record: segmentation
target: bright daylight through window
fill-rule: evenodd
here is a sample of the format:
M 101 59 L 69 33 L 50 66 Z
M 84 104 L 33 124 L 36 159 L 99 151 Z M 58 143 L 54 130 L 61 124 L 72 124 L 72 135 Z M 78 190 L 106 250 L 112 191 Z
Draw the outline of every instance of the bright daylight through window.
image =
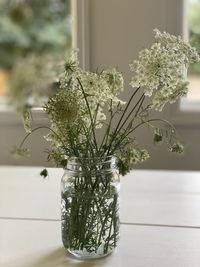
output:
M 68 50 L 71 46 L 71 26 L 70 15 L 71 11 L 70 4 L 70 0 L 1 0 L 0 3 L 0 105 L 2 110 L 5 103 L 9 102 L 14 107 L 20 110 L 25 106 L 38 106 L 50 95 L 56 92 L 58 87 L 56 81 L 60 67 L 58 63 L 62 61 Z
M 186 35 L 188 36 L 188 40 L 191 45 L 197 48 L 198 53 L 200 53 L 200 0 L 185 0 L 186 2 L 186 24 L 187 29 L 185 29 Z M 200 111 L 200 63 L 194 63 L 189 69 L 188 74 L 188 78 L 190 82 L 188 95 L 184 98 L 181 101 L 181 110 L 186 111 Z

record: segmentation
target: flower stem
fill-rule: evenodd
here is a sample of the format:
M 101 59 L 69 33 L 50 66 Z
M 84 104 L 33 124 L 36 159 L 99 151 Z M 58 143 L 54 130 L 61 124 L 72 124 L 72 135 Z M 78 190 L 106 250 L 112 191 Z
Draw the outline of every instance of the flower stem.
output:
M 118 134 L 123 127 L 127 121 L 138 105 L 139 105 L 139 106 L 134 116 L 131 120 L 129 124 L 130 126 L 134 120 L 137 116 L 143 103 L 145 98 L 144 94 L 142 94 L 142 95 L 138 101 L 129 113 L 123 123 L 120 127 L 118 131 Z
M 114 135 L 116 133 L 117 133 L 119 127 L 121 123 L 121 121 L 122 121 L 129 106 L 132 100 L 138 91 L 139 91 L 140 87 L 138 87 L 134 92 L 128 102 L 123 113 L 122 114 L 122 115 L 116 127 Z
M 40 129 L 47 129 L 53 132 L 53 135 L 54 133 L 61 142 L 64 148 L 66 149 L 66 148 L 62 140 L 58 134 L 53 130 L 49 127 L 47 126 L 40 126 L 36 128 L 35 128 L 29 133 L 26 135 L 20 144 L 19 147 L 20 148 L 22 147 L 24 143 L 31 134 L 36 131 Z
M 141 126 L 147 123 L 152 122 L 158 121 L 163 122 L 168 125 L 175 131 L 176 131 L 175 127 L 168 121 L 164 119 L 154 118 L 152 119 L 150 119 L 146 121 L 143 121 L 137 125 L 125 134 L 122 138 L 122 139 L 119 140 L 115 146 L 112 151 L 113 154 L 114 152 L 123 140 L 130 134 L 135 130 Z
M 136 94 L 140 88 L 141 87 L 138 87 L 133 94 L 130 99 L 126 106 L 126 107 L 118 123 L 116 128 L 110 141 L 110 144 L 107 152 L 107 156 L 109 154 L 112 146 L 112 144 L 114 140 L 120 132 L 123 127 L 129 118 L 130 116 L 133 112 L 140 102 L 141 100 L 141 104 L 140 104 L 138 109 L 136 113 L 137 114 L 138 114 L 139 111 L 144 100 L 144 96 L 142 93 L 142 95 L 135 105 L 134 106 L 127 116 L 125 120 L 122 124 L 120 127 L 120 125 L 124 116 L 125 116 L 125 114 L 131 102 L 131 101 Z M 135 115 L 134 118 L 135 120 L 135 118 L 137 115 Z M 133 121 L 132 119 L 131 121 Z
M 93 136 L 95 147 L 98 155 L 98 147 L 96 139 L 95 130 L 95 126 L 93 120 L 93 119 L 90 108 L 87 98 L 86 94 L 85 93 L 84 89 L 81 82 L 79 78 L 77 78 L 79 84 L 81 88 L 81 90 L 83 94 L 87 107 L 89 113 L 92 129 Z

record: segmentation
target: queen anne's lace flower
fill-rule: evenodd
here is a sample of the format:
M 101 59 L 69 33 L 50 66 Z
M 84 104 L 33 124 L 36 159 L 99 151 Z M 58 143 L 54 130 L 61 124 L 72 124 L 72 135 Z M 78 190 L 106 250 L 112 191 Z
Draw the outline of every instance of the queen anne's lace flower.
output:
M 30 156 L 30 152 L 28 148 L 22 147 L 14 147 L 13 149 L 12 147 L 11 153 L 13 156 L 17 158 L 26 157 Z
M 104 106 L 104 103 L 108 101 L 110 99 L 109 88 L 108 84 L 105 79 L 104 79 L 99 75 L 95 73 L 83 71 L 78 75 L 78 77 L 85 92 L 88 96 L 89 100 L 89 102 L 91 98 L 91 102 L 99 103 L 100 105 Z
M 188 91 L 188 84 L 190 84 L 186 81 L 182 81 L 172 90 L 171 91 L 168 87 L 164 87 L 156 92 L 152 102 L 155 109 L 161 111 L 167 102 L 172 103 L 173 103 L 180 97 L 186 96 L 186 95 Z
M 79 67 L 79 63 L 77 53 L 77 51 L 73 51 L 75 52 L 69 54 L 67 58 L 64 65 L 65 69 L 66 74 L 65 72 L 64 75 L 68 74 L 72 74 L 70 73 L 78 71 Z
M 104 105 L 109 105 L 111 101 L 113 107 L 119 104 L 126 104 L 118 98 L 118 94 L 123 90 L 123 79 L 122 74 L 116 71 L 116 69 L 110 69 L 102 71 L 100 74 L 86 71 L 78 67 L 78 62 L 75 56 L 73 56 L 66 62 L 65 67 L 65 73 L 61 76 L 60 80 L 60 84 L 61 92 L 57 96 L 57 98 L 53 97 L 50 101 L 48 106 L 51 107 L 53 102 L 58 103 L 58 97 L 63 98 L 63 106 L 62 103 L 57 104 L 59 108 L 58 109 L 61 113 L 65 113 L 65 119 L 74 123 L 75 121 L 75 115 L 81 117 L 88 126 L 91 122 L 90 121 L 90 117 L 88 113 L 88 109 L 84 98 L 83 89 L 90 108 L 91 114 L 95 118 L 96 128 L 100 128 L 102 126 L 102 122 L 106 120 L 106 116 L 103 110 Z M 65 112 L 61 111 L 62 105 L 65 110 Z M 76 112 L 81 108 L 81 114 Z M 58 115 L 59 119 L 64 115 Z M 68 107 L 64 107 L 64 103 Z
M 154 29 L 155 35 L 155 39 L 162 44 L 167 47 L 170 52 L 171 49 L 171 53 L 176 52 L 176 54 L 180 56 L 180 59 L 184 61 L 185 64 L 192 63 L 200 61 L 198 60 L 200 59 L 196 49 L 195 48 L 190 46 L 190 44 L 184 42 L 182 38 L 179 36 L 177 37 L 166 32 L 161 33 L 158 29 Z
M 45 110 L 47 114 L 49 114 L 50 118 L 54 121 L 58 123 L 61 122 L 66 124 L 73 123 L 75 122 L 77 118 L 81 115 L 81 107 L 80 98 L 81 94 L 78 90 L 74 90 L 70 88 L 61 91 L 51 98 L 50 99 L 45 106 Z
M 163 33 L 155 29 L 155 35 L 156 43 L 153 44 L 149 50 L 145 49 L 139 52 L 138 60 L 135 60 L 130 66 L 131 69 L 135 74 L 132 79 L 131 84 L 132 87 L 144 87 L 144 94 L 147 96 L 153 96 L 152 102 L 155 109 L 162 110 L 165 104 L 174 102 L 177 98 L 181 96 L 186 95 L 187 91 L 187 82 L 185 72 L 185 68 L 187 68 L 189 63 L 195 62 L 199 61 L 199 57 L 195 49 L 188 44 L 184 43 L 180 37 L 176 37 L 165 32 Z
M 101 76 L 107 83 L 109 87 L 110 94 L 115 94 L 115 95 L 122 91 L 123 91 L 124 82 L 122 74 L 115 70 L 117 69 L 114 68 L 112 69 L 104 70 L 101 75 Z

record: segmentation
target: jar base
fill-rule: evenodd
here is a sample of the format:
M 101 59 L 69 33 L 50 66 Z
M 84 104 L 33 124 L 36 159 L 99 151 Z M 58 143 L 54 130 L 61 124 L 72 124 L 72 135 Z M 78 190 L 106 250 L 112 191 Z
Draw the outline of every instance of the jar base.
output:
M 108 256 L 116 251 L 116 248 L 113 248 L 115 249 L 109 251 L 108 253 L 104 254 L 90 253 L 85 250 L 86 251 L 82 250 L 73 250 L 67 249 L 67 251 L 72 257 L 77 259 L 80 260 L 84 260 L 82 261 L 87 260 L 100 259 Z

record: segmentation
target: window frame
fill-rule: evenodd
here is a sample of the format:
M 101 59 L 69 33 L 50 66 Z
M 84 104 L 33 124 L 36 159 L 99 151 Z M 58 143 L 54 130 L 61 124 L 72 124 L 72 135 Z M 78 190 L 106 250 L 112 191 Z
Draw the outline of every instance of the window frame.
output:
M 167 116 L 174 125 L 181 126 L 199 126 L 200 124 L 200 108 L 195 110 L 195 109 L 190 111 L 189 106 L 193 104 L 191 103 L 187 102 L 187 106 L 185 110 L 181 110 L 181 100 L 178 100 L 177 102 L 173 104 L 168 108 L 166 112 Z M 186 17 L 187 15 L 187 0 L 178 0 L 178 4 L 179 8 L 178 10 L 179 14 L 176 14 L 177 10 L 175 8 L 174 13 L 175 18 L 178 18 L 177 25 L 176 23 L 177 27 L 175 30 L 174 28 L 171 23 L 170 20 L 171 16 L 167 15 L 167 30 L 171 33 L 177 35 L 181 35 L 184 40 L 186 41 L 188 40 L 187 21 Z M 171 11 L 171 5 L 173 4 L 173 0 L 169 0 L 168 2 L 167 0 L 167 11 Z M 199 107 L 200 105 L 200 100 L 199 102 Z
M 72 14 L 72 48 L 78 50 L 78 56 L 81 68 L 89 70 L 90 66 L 90 14 L 90 1 L 88 0 L 71 0 Z

